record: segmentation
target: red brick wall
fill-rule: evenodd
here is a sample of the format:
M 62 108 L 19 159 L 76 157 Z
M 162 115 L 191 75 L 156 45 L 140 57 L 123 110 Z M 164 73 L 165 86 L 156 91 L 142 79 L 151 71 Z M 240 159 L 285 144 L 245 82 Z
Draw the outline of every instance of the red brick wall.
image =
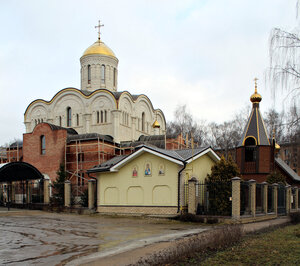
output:
M 65 146 L 67 135 L 67 131 L 64 129 L 56 130 L 52 130 L 49 125 L 45 123 L 42 123 L 37 125 L 32 133 L 23 134 L 23 161 L 31 164 L 35 166 L 40 172 L 49 176 L 52 181 L 56 179 L 56 172 L 58 171 L 60 164 L 64 162 L 64 156 Z M 42 135 L 44 135 L 46 144 L 46 151 L 45 155 L 41 155 L 41 142 L 40 140 Z

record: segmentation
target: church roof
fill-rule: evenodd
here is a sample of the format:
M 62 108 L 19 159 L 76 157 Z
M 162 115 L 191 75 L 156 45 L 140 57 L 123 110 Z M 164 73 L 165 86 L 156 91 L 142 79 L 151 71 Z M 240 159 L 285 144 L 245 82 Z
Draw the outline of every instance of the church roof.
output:
M 72 128 L 67 128 L 59 126 L 53 124 L 47 123 L 53 131 L 58 130 L 66 130 L 68 134 L 72 135 L 76 135 L 78 134 L 76 130 Z
M 259 100 L 250 98 L 250 99 L 253 103 L 253 107 L 249 118 L 245 128 L 242 136 L 238 145 L 238 147 L 243 146 L 244 146 L 245 140 L 249 137 L 253 137 L 256 141 L 256 145 L 270 145 L 270 143 L 263 119 L 259 109 L 259 102 L 261 98 Z M 255 91 L 257 95 L 259 95 L 255 87 Z
M 283 160 L 279 158 L 275 158 L 275 163 L 285 172 L 290 176 L 293 180 L 298 181 L 300 182 L 300 178 L 297 174 L 297 173 L 292 170 Z
M 89 140 L 98 140 L 96 139 L 103 140 L 109 142 L 113 142 L 113 137 L 108 135 L 104 135 L 96 133 L 85 133 L 87 134 L 70 135 L 68 135 L 67 141 L 68 143 L 73 141 L 80 140 L 86 141 Z
M 172 160 L 174 162 L 182 165 L 185 163 L 189 163 L 192 158 L 198 159 L 197 158 L 207 153 L 215 160 L 219 160 L 219 158 L 213 151 L 210 147 L 199 147 L 194 149 L 176 150 L 168 150 L 155 147 L 153 146 L 141 145 L 135 148 L 137 149 L 132 154 L 126 155 L 117 156 L 103 163 L 88 170 L 88 173 L 104 172 L 108 172 L 111 168 L 130 160 L 131 160 L 137 156 L 142 152 L 147 151 L 153 153 L 166 159 Z

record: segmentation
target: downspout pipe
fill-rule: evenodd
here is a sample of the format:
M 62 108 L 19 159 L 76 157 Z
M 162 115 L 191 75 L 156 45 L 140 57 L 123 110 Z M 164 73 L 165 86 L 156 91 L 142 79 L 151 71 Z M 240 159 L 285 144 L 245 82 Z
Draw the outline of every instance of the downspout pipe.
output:
M 184 165 L 182 169 L 178 172 L 178 206 L 177 213 L 181 212 L 180 211 L 180 179 L 182 171 L 186 168 L 187 163 L 184 161 L 183 163 Z

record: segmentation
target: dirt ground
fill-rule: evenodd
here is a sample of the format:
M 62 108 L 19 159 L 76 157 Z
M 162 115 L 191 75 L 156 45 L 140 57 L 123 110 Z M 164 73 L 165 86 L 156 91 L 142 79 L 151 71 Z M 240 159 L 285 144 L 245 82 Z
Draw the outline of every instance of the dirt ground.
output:
M 205 226 L 181 223 L 165 219 L 161 219 L 137 217 L 130 217 L 91 215 L 64 214 L 52 213 L 37 211 L 28 211 L 12 210 L 9 212 L 5 209 L 0 209 L 0 265 L 6 264 L 21 265 L 55 265 L 64 264 L 71 261 L 70 265 L 76 265 L 74 259 L 85 258 L 94 254 L 98 254 L 96 260 L 99 261 L 99 254 L 111 254 L 109 255 L 119 254 L 129 249 L 128 253 L 137 248 L 166 240 L 173 241 L 171 240 L 179 237 L 197 233 L 207 229 Z

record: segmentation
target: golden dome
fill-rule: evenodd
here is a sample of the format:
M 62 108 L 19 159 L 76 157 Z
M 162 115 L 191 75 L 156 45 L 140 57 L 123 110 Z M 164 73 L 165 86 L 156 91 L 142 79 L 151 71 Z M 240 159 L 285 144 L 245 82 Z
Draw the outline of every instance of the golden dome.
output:
M 98 54 L 110 56 L 117 58 L 116 57 L 114 53 L 109 47 L 105 45 L 105 43 L 98 39 L 94 44 L 89 47 L 84 51 L 83 56 L 95 54 Z
M 160 128 L 160 125 L 158 121 L 156 119 L 152 126 L 154 128 Z
M 251 95 L 250 100 L 252 103 L 258 103 L 262 100 L 262 96 L 261 95 L 257 93 L 257 88 L 255 85 L 255 90 L 254 94 Z

